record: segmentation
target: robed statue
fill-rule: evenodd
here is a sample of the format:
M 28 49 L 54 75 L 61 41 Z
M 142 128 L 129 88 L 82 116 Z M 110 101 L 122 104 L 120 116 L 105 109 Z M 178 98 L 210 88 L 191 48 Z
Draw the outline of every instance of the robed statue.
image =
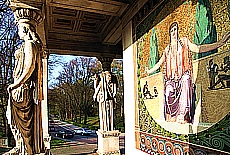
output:
M 42 43 L 39 37 L 36 32 L 36 25 L 38 21 L 38 14 L 35 12 L 28 9 L 23 9 L 19 10 L 16 10 L 17 21 L 18 27 L 18 32 L 20 39 L 24 40 L 23 44 L 20 48 L 16 50 L 15 55 L 15 66 L 14 70 L 13 75 L 14 82 L 8 87 L 9 96 L 9 100 L 7 109 L 7 113 L 8 123 L 9 123 L 16 142 L 16 145 L 14 149 L 18 154 L 26 154 L 30 155 L 35 154 L 39 154 L 44 152 L 44 146 L 42 134 L 42 127 L 41 104 L 42 99 L 43 101 L 42 80 Z
M 99 107 L 100 127 L 101 132 L 112 131 L 114 130 L 114 115 L 113 111 L 114 105 L 116 102 L 117 83 L 117 79 L 115 75 L 108 71 L 105 71 L 98 75 L 98 74 L 95 75 L 94 82 L 95 93 L 94 94 L 93 99 L 99 103 Z

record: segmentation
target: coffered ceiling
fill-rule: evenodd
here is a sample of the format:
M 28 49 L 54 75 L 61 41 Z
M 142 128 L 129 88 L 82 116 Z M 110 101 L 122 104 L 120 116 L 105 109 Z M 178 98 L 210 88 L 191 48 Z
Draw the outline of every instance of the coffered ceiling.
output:
M 111 56 L 117 58 L 122 58 L 121 29 L 121 18 L 130 4 L 132 3 L 131 0 L 47 0 L 45 8 L 46 13 L 46 17 L 45 21 L 46 25 L 46 35 L 47 47 L 51 53 L 68 54 L 90 56 L 97 56 L 101 55 L 106 56 Z

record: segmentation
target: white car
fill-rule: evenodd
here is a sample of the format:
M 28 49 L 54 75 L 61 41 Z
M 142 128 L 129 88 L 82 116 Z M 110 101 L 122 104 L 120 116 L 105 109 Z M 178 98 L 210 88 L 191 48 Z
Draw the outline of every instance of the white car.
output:
M 89 135 L 93 132 L 91 130 L 84 128 L 79 128 L 74 130 L 75 134 L 85 135 Z

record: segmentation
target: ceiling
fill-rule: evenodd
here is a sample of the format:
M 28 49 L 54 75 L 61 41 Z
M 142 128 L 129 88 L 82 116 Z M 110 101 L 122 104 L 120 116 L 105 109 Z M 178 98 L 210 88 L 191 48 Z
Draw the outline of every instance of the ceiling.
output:
M 121 35 L 122 29 L 120 20 L 130 5 L 132 0 L 47 0 L 45 8 L 46 14 L 45 25 L 46 23 L 46 41 L 47 47 L 50 51 L 50 53 L 67 54 L 83 56 L 101 56 L 105 57 L 122 58 L 122 50 Z

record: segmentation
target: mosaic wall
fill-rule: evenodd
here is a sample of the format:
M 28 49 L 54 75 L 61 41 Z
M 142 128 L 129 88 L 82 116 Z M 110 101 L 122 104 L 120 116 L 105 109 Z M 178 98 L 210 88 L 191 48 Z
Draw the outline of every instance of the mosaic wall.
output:
M 138 84 L 138 92 L 139 124 L 139 133 L 136 138 L 139 148 L 144 152 L 152 154 L 156 153 L 163 154 L 183 154 L 187 152 L 190 154 L 197 154 L 201 152 L 203 154 L 217 154 L 211 149 L 216 149 L 223 152 L 230 152 L 230 119 L 229 115 L 230 109 L 230 99 L 229 95 L 230 91 L 230 31 L 230 5 L 228 0 L 173 0 L 157 1 L 157 3 L 153 3 L 149 0 L 134 18 L 133 23 L 134 40 L 137 48 Z M 157 8 L 152 11 L 151 8 Z

